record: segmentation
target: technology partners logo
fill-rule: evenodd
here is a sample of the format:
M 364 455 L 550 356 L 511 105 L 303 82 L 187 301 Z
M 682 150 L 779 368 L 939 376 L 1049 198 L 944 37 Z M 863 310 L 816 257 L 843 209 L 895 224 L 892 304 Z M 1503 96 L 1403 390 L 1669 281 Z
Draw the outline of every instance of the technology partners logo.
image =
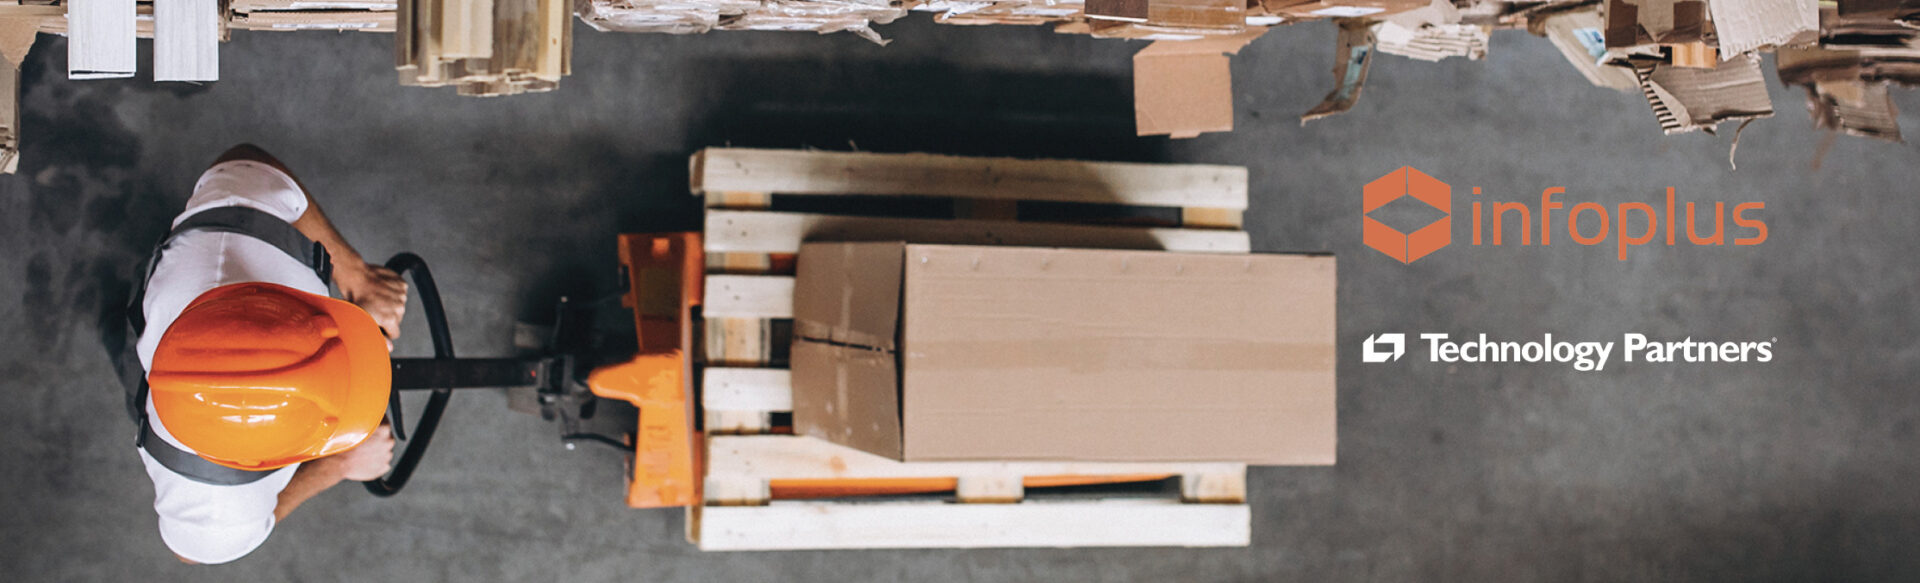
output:
M 1484 333 L 1471 340 L 1455 341 L 1447 333 L 1421 333 L 1417 336 L 1426 346 L 1428 363 L 1554 363 L 1571 364 L 1574 369 L 1581 372 L 1604 371 L 1616 354 L 1625 362 L 1670 363 L 1719 363 L 1772 362 L 1777 338 L 1770 338 L 1764 341 L 1702 341 L 1689 337 L 1679 340 L 1661 340 L 1637 333 L 1625 333 L 1619 341 L 1557 341 L 1552 333 L 1547 333 L 1537 340 L 1494 340 Z M 1381 363 L 1400 360 L 1407 350 L 1406 333 L 1382 333 L 1368 336 L 1364 342 L 1362 358 L 1365 363 Z
M 1565 239 L 1586 247 L 1613 243 L 1618 261 L 1626 261 L 1631 248 L 1662 242 L 1671 248 L 1685 242 L 1697 246 L 1747 246 L 1763 244 L 1769 236 L 1768 225 L 1760 218 L 1765 202 L 1678 202 L 1675 188 L 1665 188 L 1664 205 L 1656 209 L 1656 202 L 1624 201 L 1611 209 L 1597 202 L 1574 202 L 1566 200 L 1567 188 L 1558 186 L 1542 189 L 1537 208 L 1524 201 L 1472 201 L 1469 207 L 1470 246 L 1552 246 L 1556 230 L 1567 234 Z M 1402 167 L 1363 186 L 1362 235 L 1364 244 L 1407 265 L 1453 244 L 1453 193 L 1450 185 L 1411 167 Z M 1372 217 L 1376 210 L 1407 197 L 1439 211 L 1440 217 L 1407 233 Z M 1469 189 L 1476 199 L 1482 195 L 1481 186 Z

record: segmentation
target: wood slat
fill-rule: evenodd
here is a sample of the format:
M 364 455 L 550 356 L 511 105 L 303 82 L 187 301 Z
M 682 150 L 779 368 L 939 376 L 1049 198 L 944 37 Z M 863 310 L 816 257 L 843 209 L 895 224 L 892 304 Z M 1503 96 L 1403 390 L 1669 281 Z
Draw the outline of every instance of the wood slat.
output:
M 222 16 L 217 0 L 167 0 L 154 4 L 155 38 L 153 45 L 154 81 L 217 81 L 219 76 L 218 52 Z
M 701 509 L 698 531 L 702 551 L 756 550 L 900 548 L 1087 547 L 1124 546 L 1215 547 L 1247 546 L 1250 542 L 1251 514 L 1247 505 L 1187 504 L 1148 500 L 1113 500 L 1109 501 L 1002 504 L 852 504 L 817 502 L 779 502 L 765 506 L 708 506 Z
M 764 411 L 715 410 L 703 411 L 704 428 L 709 435 L 757 435 L 771 432 L 772 426 L 770 414 Z
M 710 367 L 704 369 L 702 405 L 708 411 L 786 412 L 792 409 L 790 381 L 790 373 L 787 369 Z
M 132 0 L 87 0 L 68 3 L 68 54 L 69 75 L 70 79 L 93 79 L 133 77 L 137 67 L 136 44 L 136 3 Z
M 773 338 L 773 328 L 768 320 L 755 318 L 707 318 L 703 320 L 704 330 L 706 364 L 710 366 L 765 366 L 772 358 L 773 343 L 787 340 Z
M 725 191 L 769 192 L 798 195 L 911 195 L 1155 206 L 1245 209 L 1248 201 L 1248 175 L 1245 167 L 1210 165 L 1186 165 L 964 157 L 927 154 L 894 154 L 726 148 L 708 148 L 697 154 L 691 184 L 694 193 Z
M 810 437 L 785 435 L 723 436 L 709 438 L 708 445 L 707 474 L 708 478 L 803 479 L 863 478 L 903 478 L 1084 475 L 1102 476 L 1165 474 L 1222 476 L 1222 480 L 1244 479 L 1246 465 L 1225 462 L 1143 463 L 1018 461 L 964 462 L 900 462 Z
M 793 313 L 794 277 L 787 276 L 732 275 L 707 275 L 703 303 L 703 312 L 706 317 L 715 318 L 791 318 Z
M 927 243 L 1164 250 L 1190 252 L 1249 253 L 1250 240 L 1246 232 L 1214 229 L 1147 228 L 965 220 L 878 218 L 782 212 L 708 210 L 705 220 L 705 244 L 707 252 L 797 253 L 802 241 L 901 241 Z

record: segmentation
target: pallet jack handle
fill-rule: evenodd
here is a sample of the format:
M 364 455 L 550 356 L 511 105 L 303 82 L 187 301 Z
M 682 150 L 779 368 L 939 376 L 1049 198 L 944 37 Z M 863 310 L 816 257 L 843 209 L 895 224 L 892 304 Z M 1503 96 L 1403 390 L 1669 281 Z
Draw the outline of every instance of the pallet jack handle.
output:
M 408 440 L 405 448 L 388 475 L 364 483 L 367 490 L 376 496 L 387 497 L 395 495 L 405 486 L 429 445 L 453 391 L 452 386 L 432 387 L 429 401 L 411 431 L 405 430 L 399 389 L 391 392 L 387 416 L 396 439 Z M 455 357 L 444 308 L 429 269 L 420 257 L 411 253 L 400 253 L 386 262 L 385 267 L 411 279 L 411 288 L 419 297 L 434 349 L 434 359 L 450 361 Z

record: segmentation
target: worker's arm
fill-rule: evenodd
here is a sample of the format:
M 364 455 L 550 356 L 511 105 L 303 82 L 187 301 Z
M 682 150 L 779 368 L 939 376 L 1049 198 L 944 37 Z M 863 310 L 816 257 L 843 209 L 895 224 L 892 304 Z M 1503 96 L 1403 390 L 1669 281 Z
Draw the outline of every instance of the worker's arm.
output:
M 308 189 L 280 161 L 261 149 L 250 144 L 243 144 L 226 151 L 215 163 L 237 160 L 250 160 L 271 166 L 291 177 L 308 201 L 308 208 L 292 224 L 302 234 L 324 246 L 331 258 L 334 282 L 344 299 L 357 305 L 368 312 L 389 338 L 397 337 L 405 305 L 407 285 L 397 273 L 382 266 L 367 263 L 334 227 Z
M 283 521 L 293 510 L 312 497 L 343 480 L 366 481 L 377 479 L 385 475 L 390 467 L 395 442 L 388 425 L 382 424 L 361 444 L 348 451 L 302 463 L 288 484 L 280 493 L 274 512 L 276 522 Z

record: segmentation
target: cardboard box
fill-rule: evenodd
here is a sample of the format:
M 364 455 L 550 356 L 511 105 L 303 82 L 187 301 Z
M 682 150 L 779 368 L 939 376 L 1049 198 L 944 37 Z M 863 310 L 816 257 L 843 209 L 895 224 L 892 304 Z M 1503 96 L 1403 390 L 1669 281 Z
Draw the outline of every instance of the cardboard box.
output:
M 1174 138 L 1192 138 L 1204 132 L 1231 131 L 1233 124 L 1233 98 L 1230 66 L 1228 57 L 1265 32 L 1265 27 L 1249 27 L 1247 31 L 1236 35 L 1177 41 L 1157 41 L 1133 55 L 1137 135 L 1168 135 Z
M 814 243 L 801 247 L 794 300 L 795 338 L 791 358 L 795 432 L 899 460 L 1232 461 L 1258 464 L 1323 465 L 1335 462 L 1335 261 L 1332 256 L 1216 254 L 874 243 Z

